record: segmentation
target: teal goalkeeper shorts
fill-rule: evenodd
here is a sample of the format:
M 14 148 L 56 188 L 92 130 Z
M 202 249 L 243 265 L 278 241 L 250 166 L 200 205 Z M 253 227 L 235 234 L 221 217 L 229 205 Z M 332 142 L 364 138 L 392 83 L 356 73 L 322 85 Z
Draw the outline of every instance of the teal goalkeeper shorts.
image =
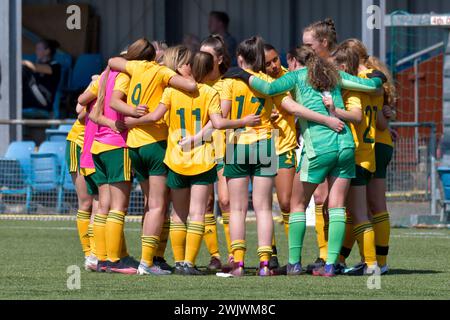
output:
M 337 177 L 335 178 L 351 179 L 355 178 L 355 163 L 354 148 L 346 148 L 339 151 L 335 151 L 326 153 L 309 158 L 304 154 L 302 154 L 300 166 L 301 166 L 300 175 L 301 181 L 316 184 L 322 184 L 328 176 Z

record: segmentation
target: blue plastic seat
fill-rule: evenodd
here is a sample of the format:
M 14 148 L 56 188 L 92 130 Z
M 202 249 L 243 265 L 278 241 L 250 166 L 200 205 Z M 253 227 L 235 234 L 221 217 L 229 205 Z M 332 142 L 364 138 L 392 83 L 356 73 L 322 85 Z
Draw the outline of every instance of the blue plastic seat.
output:
M 30 156 L 34 151 L 36 146 L 34 141 L 18 141 L 17 142 L 13 142 L 9 145 L 7 150 L 3 158 L 3 159 L 14 160 L 18 161 L 24 173 L 29 173 L 30 169 Z
M 62 131 L 61 131 L 58 129 L 46 129 L 45 134 L 46 132 L 46 140 L 52 142 L 62 142 L 66 141 L 67 136 L 68 132 Z
M 53 190 L 57 190 L 60 183 L 60 172 L 58 168 L 58 158 L 55 154 L 49 153 L 36 153 L 31 155 L 31 178 L 32 188 L 33 192 L 48 192 Z
M 37 194 L 54 194 L 56 201 L 55 210 L 59 212 L 61 205 L 62 194 L 61 177 L 61 170 L 59 164 L 59 160 L 57 155 L 52 153 L 35 153 L 31 155 L 31 169 L 30 188 L 30 200 L 27 205 L 27 211 L 30 213 L 33 196 Z
M 72 128 L 73 124 L 62 124 L 64 125 L 60 125 L 58 128 L 59 131 L 67 132 L 68 134 Z M 74 124 L 76 120 L 73 120 Z
M 20 162 L 23 169 L 29 172 L 30 164 L 30 155 L 35 151 L 36 145 L 34 141 L 17 141 L 11 143 L 8 148 L 5 154 L 4 158 L 9 159 L 16 159 Z
M 96 74 L 100 74 L 102 71 L 102 65 L 103 63 L 101 54 L 81 54 L 78 58 L 74 66 L 71 77 L 69 85 L 69 91 L 77 91 L 85 89 L 91 82 L 91 77 Z
M 57 185 L 56 189 L 57 191 L 57 200 L 56 209 L 59 214 L 62 208 L 62 204 L 64 196 L 63 186 L 65 182 L 66 168 L 67 166 L 65 162 L 66 141 L 64 140 L 62 141 L 47 141 L 42 144 L 39 148 L 39 154 L 51 154 L 56 156 L 55 169 L 57 173 L 56 181 Z
M 43 143 L 40 145 L 38 154 L 43 154 L 47 153 L 56 155 L 57 157 L 60 170 L 65 160 L 65 156 L 66 142 L 64 141 L 47 141 Z
M 30 156 L 35 149 L 35 143 L 32 141 L 25 141 L 21 142 L 14 142 L 10 144 L 3 158 L 0 158 L 0 195 L 26 195 L 26 206 L 28 207 L 30 200 L 30 181 L 31 165 Z

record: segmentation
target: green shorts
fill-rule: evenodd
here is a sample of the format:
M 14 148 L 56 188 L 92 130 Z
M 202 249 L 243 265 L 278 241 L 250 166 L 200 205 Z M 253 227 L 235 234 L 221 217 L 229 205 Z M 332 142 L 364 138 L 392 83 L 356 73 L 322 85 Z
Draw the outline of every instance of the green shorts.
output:
M 242 145 L 235 144 L 232 149 L 231 147 L 227 148 L 227 153 L 224 172 L 224 176 L 228 178 L 239 178 L 256 176 L 259 177 L 275 177 L 277 174 L 277 163 L 276 158 L 272 160 L 272 155 L 275 155 L 275 146 L 271 139 L 266 140 L 261 140 L 255 143 L 247 145 L 241 144 Z
M 207 185 L 214 184 L 217 180 L 217 170 L 214 166 L 214 168 L 204 173 L 198 174 L 200 175 L 188 176 L 179 174 L 169 169 L 167 179 L 167 186 L 171 189 L 182 189 L 189 188 L 194 185 Z
M 379 179 L 386 179 L 387 173 L 387 168 L 391 161 L 393 156 L 393 148 L 392 146 L 381 143 L 376 143 L 375 146 L 376 168 L 375 175 L 374 173 L 374 178 Z
M 301 169 L 302 158 L 307 155 L 305 154 L 302 152 L 303 153 L 299 153 L 299 155 L 295 157 L 299 158 L 297 159 L 296 168 L 296 174 L 300 173 Z
M 225 163 L 224 164 L 224 160 L 223 158 L 221 159 L 216 160 L 217 164 L 216 169 L 217 172 L 219 172 L 224 169 Z
M 284 153 L 278 156 L 278 169 L 290 169 L 295 168 L 297 167 L 297 163 L 296 154 L 295 150 L 291 150 L 289 151 Z
M 121 148 L 101 153 L 93 156 L 96 172 L 97 177 L 96 178 L 97 185 L 110 184 L 132 181 L 131 168 L 131 162 L 128 148 Z
M 330 152 L 319 155 L 309 159 L 303 152 L 301 159 L 301 171 L 300 175 L 301 181 L 316 184 L 322 184 L 328 176 L 346 179 L 351 179 L 355 178 L 355 165 L 354 148 L 346 148 L 342 150 Z
M 373 173 L 372 173 L 366 169 L 358 165 L 355 165 L 355 173 L 356 177 L 352 179 L 351 184 L 351 186 L 367 186 L 373 176 Z
M 167 145 L 167 141 L 160 141 L 137 148 L 130 148 L 130 155 L 133 169 L 134 173 L 140 183 L 146 180 L 151 176 L 167 176 L 167 168 L 164 161 Z
M 99 193 L 97 179 L 98 178 L 97 173 L 93 173 L 93 174 L 84 177 L 86 183 L 87 189 L 88 194 L 92 196 L 98 195 Z
M 78 172 L 80 163 L 81 149 L 81 147 L 76 144 L 77 143 L 71 141 L 67 141 L 65 153 L 65 160 L 70 173 L 74 173 Z

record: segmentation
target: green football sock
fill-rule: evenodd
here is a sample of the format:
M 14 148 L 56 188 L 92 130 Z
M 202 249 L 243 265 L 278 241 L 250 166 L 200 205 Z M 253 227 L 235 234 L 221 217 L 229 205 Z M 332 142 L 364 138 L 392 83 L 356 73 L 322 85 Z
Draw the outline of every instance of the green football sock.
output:
M 329 208 L 329 224 L 328 243 L 328 247 L 327 264 L 334 264 L 337 262 L 343 242 L 345 235 L 346 218 L 345 216 L 346 208 Z
M 301 263 L 301 256 L 303 244 L 306 228 L 306 216 L 304 212 L 297 212 L 290 215 L 289 224 L 289 264 Z

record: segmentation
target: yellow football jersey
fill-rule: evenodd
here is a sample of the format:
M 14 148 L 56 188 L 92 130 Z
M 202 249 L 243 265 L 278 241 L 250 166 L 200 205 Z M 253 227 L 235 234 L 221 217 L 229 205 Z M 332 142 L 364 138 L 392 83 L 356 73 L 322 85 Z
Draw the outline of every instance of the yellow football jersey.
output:
M 204 143 L 200 146 L 195 147 L 188 151 L 184 151 L 179 145 L 179 141 L 183 137 L 195 135 L 208 123 L 210 114 L 221 114 L 220 101 L 218 92 L 206 84 L 198 84 L 198 93 L 189 93 L 171 88 L 167 88 L 164 92 L 161 101 L 169 110 L 169 135 L 167 148 L 164 162 L 170 169 L 179 174 L 189 176 L 197 175 L 211 170 L 215 165 L 213 146 L 210 141 Z
M 377 113 L 380 107 L 378 97 L 368 95 L 363 93 L 351 91 L 344 91 L 343 97 L 345 102 L 346 109 L 351 110 L 356 108 L 362 111 L 362 121 L 358 124 L 349 123 L 355 142 L 355 160 L 356 164 L 371 172 L 375 172 L 376 167 L 375 158 L 375 145 L 376 129 Z
M 118 91 L 122 92 L 126 95 L 128 94 L 130 82 L 131 79 L 129 75 L 125 73 L 119 73 L 115 80 L 114 91 Z M 98 97 L 99 88 L 100 84 L 100 80 L 104 73 L 102 73 L 102 75 L 92 82 L 88 88 L 89 91 L 93 94 Z
M 74 124 L 69 132 L 67 137 L 67 141 L 70 141 L 76 143 L 79 147 L 83 148 L 85 125 L 78 120 L 74 123 Z
M 133 106 L 144 105 L 148 106 L 149 112 L 153 112 L 157 107 L 161 99 L 164 90 L 169 84 L 170 79 L 177 73 L 166 67 L 158 65 L 156 62 L 138 61 L 129 61 L 126 66 L 127 73 L 131 75 L 130 87 L 127 98 L 127 103 Z M 136 148 L 160 141 L 167 140 L 168 130 L 166 121 L 163 119 L 155 123 L 142 125 L 131 129 L 128 134 L 127 144 L 129 147 Z
M 215 155 L 215 159 L 218 160 L 222 159 L 225 157 L 226 147 L 226 130 L 214 130 L 214 131 L 212 135 Z M 229 79 L 221 79 L 221 78 L 213 82 L 208 82 L 207 84 L 217 91 L 221 100 L 223 99 L 223 86 L 225 82 L 229 82 L 233 80 Z
M 393 143 L 391 135 L 389 131 L 389 129 L 387 129 L 383 131 L 376 129 L 375 140 L 376 143 L 382 143 L 388 145 L 393 146 Z M 373 100 L 373 105 L 378 107 L 378 110 L 381 110 L 384 104 L 384 96 L 380 95 L 381 96 L 371 96 L 372 102 Z M 364 71 L 363 71 L 358 74 L 359 77 L 363 78 L 367 78 L 367 74 L 371 73 L 374 69 L 368 69 Z
M 103 72 L 99 77 L 88 86 L 87 90 L 88 90 L 94 95 L 97 97 L 98 97 L 98 95 L 100 83 L 101 76 L 103 75 Z
M 278 134 L 275 143 L 276 151 L 277 155 L 280 155 L 297 148 L 296 127 L 295 116 L 289 113 L 282 109 L 279 109 L 279 116 L 277 120 L 273 122 L 273 126 L 275 130 L 278 130 L 277 133 Z M 283 76 L 289 71 L 282 66 L 280 73 L 278 78 Z
M 384 130 L 382 131 L 377 129 L 376 134 L 376 143 L 380 143 L 388 145 L 392 147 L 394 146 L 393 142 L 389 129 Z
M 277 155 L 280 155 L 297 148 L 297 142 L 296 129 L 295 116 L 289 113 L 284 110 L 280 109 L 279 112 L 279 117 L 273 123 L 273 127 L 277 132 L 277 136 L 275 142 L 276 151 Z
M 233 80 L 223 84 L 223 99 L 232 101 L 230 119 L 240 119 L 248 115 L 255 114 L 261 116 L 261 124 L 257 126 L 238 129 L 230 136 L 231 141 L 238 144 L 251 144 L 260 140 L 270 139 L 272 135 L 271 131 L 273 127 L 270 119 L 272 112 L 273 106 L 280 107 L 282 100 L 288 95 L 284 94 L 273 97 L 266 96 L 250 88 L 242 80 Z M 245 70 L 255 76 L 269 82 L 274 81 L 271 77 L 261 72 L 257 73 L 250 70 Z

